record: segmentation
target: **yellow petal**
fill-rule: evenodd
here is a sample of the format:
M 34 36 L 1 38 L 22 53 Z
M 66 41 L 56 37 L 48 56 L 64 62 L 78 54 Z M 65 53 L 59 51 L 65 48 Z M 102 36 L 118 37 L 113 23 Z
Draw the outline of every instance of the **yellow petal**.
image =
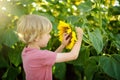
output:
M 62 21 L 60 21 L 58 25 L 58 30 L 66 28 L 70 28 L 70 25 Z
M 71 33 L 71 29 L 67 29 L 67 33 L 70 34 Z
M 72 38 L 76 41 L 77 40 L 76 35 L 74 31 L 72 31 Z
M 75 32 L 73 31 L 72 30 L 69 24 L 66 23 L 62 21 L 60 21 L 58 25 L 58 31 L 59 29 L 58 33 L 59 39 L 61 42 L 63 39 L 63 34 L 65 33 L 69 33 L 67 34 L 71 33 L 71 37 L 72 37 L 69 44 L 65 47 L 68 49 L 71 49 L 74 45 L 75 41 L 77 40 Z

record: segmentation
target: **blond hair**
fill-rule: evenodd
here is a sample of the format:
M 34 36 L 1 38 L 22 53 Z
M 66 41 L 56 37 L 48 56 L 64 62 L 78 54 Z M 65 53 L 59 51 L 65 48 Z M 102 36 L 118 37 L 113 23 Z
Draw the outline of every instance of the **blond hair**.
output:
M 42 34 L 50 32 L 52 28 L 52 24 L 51 23 L 46 17 L 42 16 L 35 15 L 31 14 L 32 15 L 25 15 L 20 18 L 17 24 L 17 33 L 19 37 L 19 39 L 25 43 L 29 43 L 34 41 L 39 35 L 39 38 Z

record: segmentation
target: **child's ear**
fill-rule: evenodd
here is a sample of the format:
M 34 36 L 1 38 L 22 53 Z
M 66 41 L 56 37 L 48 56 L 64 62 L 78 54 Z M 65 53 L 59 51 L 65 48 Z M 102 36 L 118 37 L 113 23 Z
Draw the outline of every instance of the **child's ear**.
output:
M 39 41 L 39 37 L 36 37 L 35 41 Z

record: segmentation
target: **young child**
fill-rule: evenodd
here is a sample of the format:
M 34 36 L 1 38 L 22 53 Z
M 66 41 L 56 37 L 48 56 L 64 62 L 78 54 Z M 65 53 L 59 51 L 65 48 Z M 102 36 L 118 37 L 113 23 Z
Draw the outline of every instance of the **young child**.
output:
M 26 80 L 52 80 L 52 66 L 56 63 L 60 62 L 64 62 L 73 60 L 77 59 L 77 58 L 79 54 L 80 49 L 82 40 L 83 30 L 81 28 L 77 27 L 76 26 L 77 37 L 78 39 L 74 45 L 70 52 L 67 52 L 61 53 L 62 51 L 65 47 L 70 41 L 71 38 L 68 36 L 70 35 L 65 33 L 63 36 L 64 37 L 63 41 L 60 46 L 59 46 L 55 52 L 54 52 L 47 50 L 41 50 L 41 48 L 46 47 L 49 40 L 51 38 L 50 33 L 52 29 L 52 25 L 50 21 L 45 17 L 44 16 L 32 15 L 25 15 L 20 18 L 17 24 L 17 32 L 20 39 L 22 41 L 27 44 L 23 50 L 22 55 L 23 66 L 26 76 Z

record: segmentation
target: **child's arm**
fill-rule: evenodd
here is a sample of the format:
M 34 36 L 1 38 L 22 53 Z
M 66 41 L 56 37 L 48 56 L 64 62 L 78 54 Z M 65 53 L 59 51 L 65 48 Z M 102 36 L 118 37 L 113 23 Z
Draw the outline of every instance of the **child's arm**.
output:
M 62 52 L 65 46 L 66 45 L 61 44 L 56 50 L 55 52 L 58 53 Z
M 81 45 L 83 33 L 83 30 L 81 28 L 77 27 L 76 26 L 77 37 L 78 39 L 70 52 L 64 53 L 65 54 L 58 53 L 56 58 L 56 62 L 64 62 L 74 60 L 78 58 L 76 57 L 78 57 Z
M 71 38 L 71 37 L 68 36 L 70 35 L 65 33 L 63 36 L 63 40 L 61 44 L 56 50 L 55 52 L 58 53 L 62 52 L 65 47 L 69 42 Z

